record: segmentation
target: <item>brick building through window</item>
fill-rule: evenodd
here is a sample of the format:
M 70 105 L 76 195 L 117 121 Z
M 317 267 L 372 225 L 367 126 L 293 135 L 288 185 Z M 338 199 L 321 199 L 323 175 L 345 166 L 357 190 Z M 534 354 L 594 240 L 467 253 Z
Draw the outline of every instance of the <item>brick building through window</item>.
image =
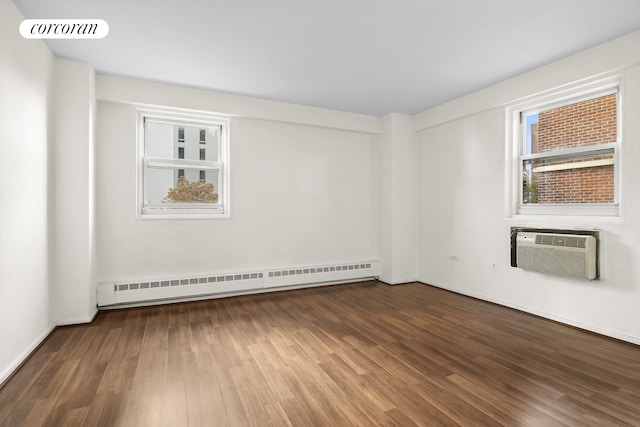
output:
M 527 116 L 529 127 L 526 154 L 535 155 L 523 163 L 523 203 L 552 204 L 591 204 L 614 203 L 614 159 L 613 152 L 592 150 L 596 146 L 617 142 L 617 95 L 615 93 L 551 109 Z M 548 155 L 534 156 L 545 152 Z

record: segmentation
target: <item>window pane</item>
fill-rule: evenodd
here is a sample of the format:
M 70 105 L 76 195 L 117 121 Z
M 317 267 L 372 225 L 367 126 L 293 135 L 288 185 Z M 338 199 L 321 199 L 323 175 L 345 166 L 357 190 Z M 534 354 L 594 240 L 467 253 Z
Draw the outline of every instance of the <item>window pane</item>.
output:
M 547 159 L 527 160 L 523 161 L 523 204 L 586 204 L 608 203 L 614 203 L 614 158 L 612 154 L 586 156 L 577 158 L 551 160 Z
M 165 124 L 155 123 L 145 123 L 146 130 L 145 134 L 146 140 L 146 154 L 151 157 L 168 158 L 174 158 L 178 152 L 176 143 L 177 127 L 174 131 L 174 126 Z
M 219 199 L 219 170 L 210 170 L 202 171 L 195 169 L 180 169 L 158 168 L 149 167 L 147 170 L 147 184 L 146 203 L 154 205 L 159 204 L 182 203 L 218 203 Z M 204 178 L 201 182 L 201 177 Z
M 526 131 L 525 154 L 533 154 L 565 149 L 592 146 L 600 144 L 613 143 L 617 141 L 617 94 L 612 94 L 544 111 L 526 116 Z
M 192 126 L 177 126 L 172 124 L 151 122 L 146 122 L 146 148 L 147 156 L 157 158 L 197 160 L 203 160 L 201 157 L 201 149 L 206 150 L 206 156 L 208 161 L 219 161 L 219 143 L 220 129 L 216 127 L 204 129 Z
M 208 128 L 206 131 L 206 141 L 199 145 L 201 149 L 206 149 L 206 161 L 220 161 L 220 129 L 217 127 L 214 128 Z

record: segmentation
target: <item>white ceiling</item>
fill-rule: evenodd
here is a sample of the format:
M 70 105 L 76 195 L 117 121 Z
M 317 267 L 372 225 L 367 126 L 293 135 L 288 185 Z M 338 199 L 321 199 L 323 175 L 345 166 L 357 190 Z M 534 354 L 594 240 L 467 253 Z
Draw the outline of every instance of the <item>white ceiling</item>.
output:
M 271 0 L 13 0 L 27 18 L 80 18 L 103 19 L 110 25 L 110 34 L 103 40 L 55 40 L 47 43 L 57 56 L 88 62 L 100 73 L 141 78 L 269 99 L 379 116 L 392 112 L 413 114 L 537 67 L 636 30 L 640 30 L 640 0 Z

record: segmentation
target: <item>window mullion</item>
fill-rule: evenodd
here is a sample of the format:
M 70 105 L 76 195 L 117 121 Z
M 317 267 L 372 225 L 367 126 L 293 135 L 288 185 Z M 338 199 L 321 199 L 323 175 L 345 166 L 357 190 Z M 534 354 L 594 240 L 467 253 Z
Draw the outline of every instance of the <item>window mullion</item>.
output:
M 217 170 L 222 168 L 222 162 L 181 159 L 167 159 L 149 158 L 144 160 L 147 167 L 170 169 L 181 168 L 196 169 Z
M 532 160 L 539 160 L 544 159 L 548 160 L 563 159 L 570 159 L 578 157 L 584 157 L 592 155 L 610 154 L 614 153 L 617 143 L 609 143 L 605 144 L 601 144 L 587 147 L 580 147 L 569 149 L 550 151 L 519 156 L 521 161 Z

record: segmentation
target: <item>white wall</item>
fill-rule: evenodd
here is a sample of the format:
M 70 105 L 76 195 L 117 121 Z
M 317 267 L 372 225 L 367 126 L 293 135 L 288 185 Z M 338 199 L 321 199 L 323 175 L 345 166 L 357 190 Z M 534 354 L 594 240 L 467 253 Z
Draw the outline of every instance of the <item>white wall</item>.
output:
M 264 268 L 312 265 L 377 259 L 375 133 L 378 119 L 363 116 L 218 94 L 212 92 L 98 75 L 98 201 L 98 223 L 99 281 L 148 279 L 222 272 L 244 271 Z M 231 220 L 135 220 L 136 176 L 136 108 L 134 102 L 235 114 L 231 119 Z
M 411 282 L 417 280 L 417 175 L 417 145 L 412 116 L 391 113 L 381 118 L 380 133 L 378 137 L 378 219 L 380 275 L 380 280 L 389 284 L 397 284 Z
M 55 62 L 55 106 L 50 112 L 55 122 L 53 158 L 53 179 L 55 198 L 53 203 L 54 233 L 54 278 L 51 295 L 53 314 L 57 324 L 71 324 L 91 321 L 96 312 L 96 255 L 94 210 L 95 200 L 94 156 L 95 134 L 95 74 L 91 66 L 85 63 L 57 58 Z
M 13 371 L 39 342 L 50 332 L 54 325 L 49 302 L 51 235 L 50 207 L 51 189 L 49 185 L 52 141 L 52 128 L 50 110 L 52 95 L 54 58 L 42 41 L 23 40 L 16 29 L 23 18 L 12 2 L 0 0 L 0 129 L 2 129 L 0 167 L 0 383 Z
M 640 230 L 640 169 L 636 166 L 640 160 L 640 65 L 640 32 L 630 35 L 417 115 L 415 121 L 419 142 L 419 278 L 423 282 L 509 306 L 632 342 L 640 343 L 640 253 L 638 246 Z M 611 71 L 620 71 L 622 75 L 621 113 L 622 117 L 622 214 L 620 218 L 541 217 L 520 217 L 509 215 L 509 188 L 505 171 L 505 104 L 530 95 Z M 601 256 L 602 280 L 592 282 L 537 273 L 510 267 L 510 226 L 565 228 L 595 228 L 601 230 L 602 245 Z

